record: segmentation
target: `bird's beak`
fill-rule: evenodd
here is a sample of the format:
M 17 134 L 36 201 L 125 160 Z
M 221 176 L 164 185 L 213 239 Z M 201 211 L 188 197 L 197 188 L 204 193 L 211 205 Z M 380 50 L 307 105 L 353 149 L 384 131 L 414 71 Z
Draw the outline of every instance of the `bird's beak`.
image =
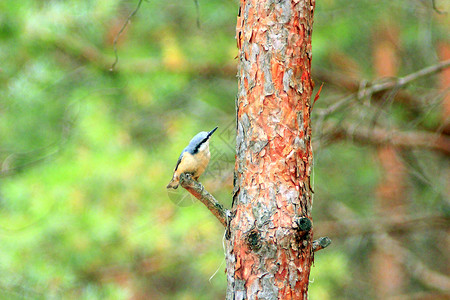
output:
M 216 127 L 208 133 L 208 137 L 209 137 L 219 128 L 217 127 Z

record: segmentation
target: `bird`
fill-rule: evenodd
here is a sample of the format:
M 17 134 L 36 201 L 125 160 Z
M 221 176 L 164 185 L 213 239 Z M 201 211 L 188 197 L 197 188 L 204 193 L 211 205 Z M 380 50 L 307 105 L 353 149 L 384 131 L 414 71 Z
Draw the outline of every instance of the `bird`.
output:
M 185 173 L 189 174 L 197 181 L 200 176 L 205 170 L 210 160 L 209 141 L 212 135 L 217 129 L 219 127 L 215 127 L 212 131 L 204 131 L 199 133 L 193 137 L 186 148 L 182 152 L 179 158 L 175 167 L 172 179 L 169 183 L 166 188 L 177 189 L 179 185 L 179 181 L 181 173 Z

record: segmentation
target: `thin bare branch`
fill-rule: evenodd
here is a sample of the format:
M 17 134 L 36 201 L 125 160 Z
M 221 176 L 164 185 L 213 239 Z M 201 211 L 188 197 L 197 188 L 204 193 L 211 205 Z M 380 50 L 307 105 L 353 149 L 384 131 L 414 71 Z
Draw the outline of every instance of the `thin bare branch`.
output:
M 224 227 L 227 227 L 227 216 L 229 215 L 229 211 L 222 206 L 208 191 L 206 191 L 202 184 L 196 181 L 190 176 L 183 173 L 180 177 L 180 185 L 184 188 L 206 206 L 211 212 L 219 221 Z
M 395 258 L 401 261 L 409 271 L 414 278 L 418 279 L 425 285 L 443 292 L 448 292 L 450 285 L 450 278 L 436 271 L 430 269 L 411 252 L 407 249 L 401 246 L 399 242 L 385 234 L 383 234 L 377 237 L 377 245 L 384 251 L 393 254 Z
M 320 81 L 328 83 L 342 90 L 357 93 L 359 92 L 362 86 L 368 86 L 367 82 L 360 81 L 349 77 L 344 74 L 334 72 L 318 68 L 314 68 L 313 77 Z M 416 96 L 411 94 L 404 90 L 397 90 L 393 96 L 396 102 L 407 105 L 409 109 L 415 112 L 419 112 L 419 108 L 425 104 L 423 100 Z M 374 100 L 382 100 L 386 95 L 386 91 L 382 91 L 374 93 Z
M 110 71 L 114 71 L 114 69 L 119 60 L 118 56 L 117 43 L 119 38 L 131 20 L 133 16 L 137 13 L 140 8 L 141 4 L 142 4 L 143 0 L 139 0 L 139 1 L 136 7 L 130 14 L 127 18 L 120 30 L 116 36 L 113 43 L 114 49 L 115 60 L 112 65 L 110 69 Z
M 450 155 L 450 139 L 448 136 L 441 134 L 422 131 L 412 131 L 406 132 L 389 130 L 379 127 L 374 127 L 372 128 L 346 124 L 340 124 L 328 122 L 325 127 L 325 135 L 332 140 L 338 140 L 348 138 L 357 142 L 375 145 L 391 145 L 403 148 L 418 148 L 434 150 L 438 151 L 446 155 Z
M 387 91 L 387 90 L 398 89 L 420 78 L 428 76 L 441 71 L 449 67 L 450 67 L 450 60 L 446 60 L 438 63 L 438 64 L 427 67 L 416 72 L 403 77 L 391 79 L 384 82 L 371 84 L 363 82 L 359 83 L 358 90 L 353 94 L 345 97 L 329 107 L 328 109 L 317 110 L 318 116 L 326 116 L 347 107 L 350 101 L 354 99 L 361 99 L 364 97 L 371 96 L 374 94 Z M 339 85 L 350 87 L 354 90 L 355 86 L 354 82 L 340 80 Z
M 438 8 L 436 4 L 436 0 L 432 0 L 432 4 L 433 10 L 439 14 L 447 14 L 447 12 L 446 11 L 442 11 Z
M 196 9 L 196 20 L 197 28 L 201 29 L 200 28 L 200 20 L 199 5 L 198 0 L 194 0 L 194 2 Z
M 396 216 L 378 217 L 374 219 L 361 220 L 354 217 L 347 219 L 341 219 L 337 221 L 326 221 L 320 222 L 315 225 L 315 233 L 320 235 L 325 234 L 333 237 L 343 237 L 379 233 L 395 233 L 395 234 L 414 231 L 415 232 L 422 230 L 429 230 L 432 228 L 440 228 L 447 231 L 450 227 L 450 222 L 449 218 L 438 214 L 424 214 L 426 215 L 408 216 L 404 215 L 400 216 Z
M 440 62 L 437 64 L 427 67 L 409 75 L 383 83 L 373 85 L 367 89 L 367 93 L 373 93 L 390 89 L 402 87 L 406 85 L 411 82 L 423 77 L 428 76 L 441 71 L 449 67 L 450 67 L 450 60 L 446 60 Z

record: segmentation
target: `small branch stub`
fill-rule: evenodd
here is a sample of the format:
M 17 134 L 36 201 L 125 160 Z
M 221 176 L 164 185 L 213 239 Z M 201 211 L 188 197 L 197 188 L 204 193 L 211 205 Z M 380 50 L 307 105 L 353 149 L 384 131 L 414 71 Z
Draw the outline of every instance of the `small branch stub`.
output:
M 314 252 L 318 251 L 327 247 L 331 244 L 331 239 L 327 237 L 322 237 L 318 239 L 313 241 L 312 248 L 313 252 Z

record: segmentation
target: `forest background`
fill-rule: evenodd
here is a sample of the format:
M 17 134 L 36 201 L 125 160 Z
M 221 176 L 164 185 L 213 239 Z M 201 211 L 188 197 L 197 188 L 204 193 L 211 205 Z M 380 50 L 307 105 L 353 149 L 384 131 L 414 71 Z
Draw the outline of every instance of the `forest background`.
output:
M 237 90 L 235 26 L 239 3 L 235 1 L 144 1 L 117 41 L 118 62 L 111 72 L 115 58 L 114 41 L 138 1 L 108 0 L 22 1 L 4 0 L 0 2 L 0 299 L 62 299 L 223 299 L 226 286 L 222 227 L 203 206 L 181 189 L 170 193 L 165 188 L 180 152 L 194 134 L 220 126 L 211 143 L 212 159 L 207 171 L 200 180 L 208 190 L 228 208 L 231 204 L 235 138 L 235 99 Z M 313 77 L 317 87 L 324 85 L 312 114 L 314 154 L 314 231 L 317 236 L 329 236 L 333 241 L 331 246 L 317 253 L 311 276 L 310 299 L 443 299 L 449 295 L 449 237 L 450 127 L 449 68 L 442 65 L 421 75 L 416 72 L 450 59 L 450 46 L 448 36 L 450 6 L 443 1 L 406 0 L 390 1 L 320 0 L 316 4 L 313 38 Z M 411 75 L 404 87 L 394 78 Z M 389 87 L 380 91 L 373 88 L 387 83 Z

